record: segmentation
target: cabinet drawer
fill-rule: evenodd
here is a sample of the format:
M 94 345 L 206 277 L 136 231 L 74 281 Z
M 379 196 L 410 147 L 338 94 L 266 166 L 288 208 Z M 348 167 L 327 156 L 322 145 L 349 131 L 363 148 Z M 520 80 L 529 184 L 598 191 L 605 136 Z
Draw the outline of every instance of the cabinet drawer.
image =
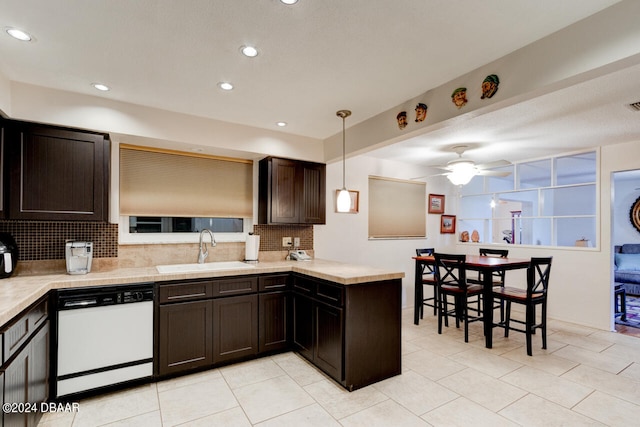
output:
M 260 276 L 258 279 L 259 291 L 261 292 L 265 291 L 284 290 L 288 289 L 289 279 L 289 274 L 280 274 L 278 275 L 264 276 Z
M 317 283 L 317 291 L 316 295 L 317 299 L 328 303 L 332 305 L 341 307 L 343 302 L 343 288 L 329 285 L 324 283 Z
M 315 295 L 316 283 L 299 277 L 295 277 L 293 286 L 295 291 L 302 295 L 313 296 Z
M 48 305 L 46 300 L 45 300 L 35 306 L 29 313 L 30 321 L 31 321 L 32 331 L 36 329 L 44 322 L 48 319 Z
M 248 277 L 237 277 L 226 279 L 216 280 L 212 282 L 213 288 L 213 296 L 216 297 L 238 295 L 257 292 L 258 286 L 258 278 L 254 276 Z
M 48 308 L 47 299 L 43 299 L 29 310 L 19 315 L 16 319 L 4 332 L 3 343 L 3 363 L 11 357 L 30 337 L 40 324 L 41 325 L 48 318 Z
M 211 298 L 213 295 L 213 285 L 211 281 L 203 281 L 201 282 L 188 282 L 172 284 L 160 285 L 159 290 L 159 303 L 181 302 Z

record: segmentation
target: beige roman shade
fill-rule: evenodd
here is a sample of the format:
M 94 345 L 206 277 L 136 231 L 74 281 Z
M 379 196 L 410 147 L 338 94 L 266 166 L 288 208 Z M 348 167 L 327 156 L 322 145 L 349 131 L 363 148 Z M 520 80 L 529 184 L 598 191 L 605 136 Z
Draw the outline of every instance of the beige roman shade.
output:
M 403 180 L 373 176 L 369 176 L 369 238 L 395 238 L 426 237 L 426 182 Z
M 120 214 L 132 216 L 216 217 L 246 218 L 252 217 L 253 197 L 253 168 L 251 160 L 211 157 L 164 150 L 151 151 L 145 147 L 120 145 Z

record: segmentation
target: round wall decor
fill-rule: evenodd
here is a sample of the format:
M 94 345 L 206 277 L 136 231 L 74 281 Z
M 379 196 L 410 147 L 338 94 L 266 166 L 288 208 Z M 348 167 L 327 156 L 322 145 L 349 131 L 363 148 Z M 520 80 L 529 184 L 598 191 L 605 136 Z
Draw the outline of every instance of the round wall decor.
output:
M 631 222 L 636 229 L 640 232 L 640 197 L 638 197 L 631 207 L 630 212 L 630 218 Z

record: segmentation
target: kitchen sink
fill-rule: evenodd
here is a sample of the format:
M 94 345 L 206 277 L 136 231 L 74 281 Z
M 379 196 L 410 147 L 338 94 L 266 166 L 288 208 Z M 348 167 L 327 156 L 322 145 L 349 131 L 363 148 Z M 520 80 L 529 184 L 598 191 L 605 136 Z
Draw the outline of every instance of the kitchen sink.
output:
M 199 264 L 199 263 L 164 265 L 155 266 L 159 273 L 174 273 L 197 272 L 232 270 L 255 268 L 255 265 L 245 263 L 241 261 L 224 261 L 220 262 L 215 262 Z

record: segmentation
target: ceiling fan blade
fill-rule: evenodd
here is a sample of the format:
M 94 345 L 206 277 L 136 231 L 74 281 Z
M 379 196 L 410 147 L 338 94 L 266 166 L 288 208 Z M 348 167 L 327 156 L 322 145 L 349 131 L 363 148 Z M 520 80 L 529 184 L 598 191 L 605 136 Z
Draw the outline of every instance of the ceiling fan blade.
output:
M 419 180 L 432 177 L 439 176 L 444 176 L 449 175 L 450 171 L 449 173 L 445 173 L 429 175 L 424 176 L 416 177 L 411 178 L 411 180 Z
M 478 165 L 476 165 L 477 168 L 482 169 L 490 169 L 500 167 L 508 166 L 512 164 L 512 163 L 506 160 L 499 160 L 495 161 Z
M 482 170 L 477 170 L 477 175 L 488 176 L 501 177 L 505 177 L 511 175 L 511 172 L 502 171 Z

